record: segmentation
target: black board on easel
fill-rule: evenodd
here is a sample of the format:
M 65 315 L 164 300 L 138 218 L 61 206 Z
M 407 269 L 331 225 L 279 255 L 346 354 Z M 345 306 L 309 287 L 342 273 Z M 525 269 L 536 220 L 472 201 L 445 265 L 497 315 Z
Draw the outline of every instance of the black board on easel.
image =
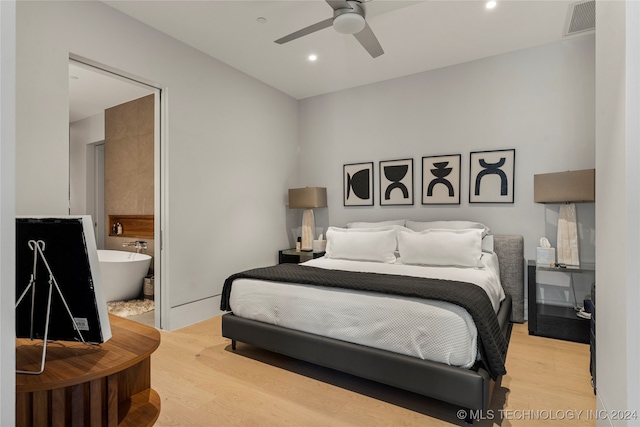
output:
M 20 297 L 29 285 L 31 277 L 34 272 L 34 242 L 42 242 L 44 258 L 38 256 L 35 260 L 35 296 L 30 288 L 16 307 L 16 337 L 21 338 L 44 339 L 48 304 L 50 275 L 48 265 L 61 292 L 53 286 L 50 309 L 48 339 L 66 341 L 82 341 L 73 324 L 72 316 L 79 328 L 85 341 L 91 343 L 103 343 L 111 337 L 111 332 L 105 298 L 104 297 L 92 221 L 90 216 L 61 216 L 59 217 L 16 217 L 16 298 Z M 62 296 L 69 310 L 64 306 Z

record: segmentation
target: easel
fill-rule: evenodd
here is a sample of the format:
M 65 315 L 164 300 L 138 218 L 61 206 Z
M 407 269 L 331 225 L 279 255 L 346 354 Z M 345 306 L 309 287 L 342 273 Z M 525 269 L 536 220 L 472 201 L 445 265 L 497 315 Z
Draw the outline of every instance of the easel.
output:
M 40 371 L 34 371 L 16 370 L 16 373 L 37 375 L 42 373 L 44 369 L 49 328 L 52 294 L 53 287 L 54 285 L 77 332 L 82 342 L 86 343 L 61 291 L 44 254 L 45 246 L 45 242 L 41 240 L 28 240 L 28 246 L 34 252 L 33 263 L 33 268 L 29 283 L 17 301 L 15 307 L 16 309 L 22 301 L 30 288 L 31 290 L 30 340 L 34 340 L 34 328 L 35 290 L 37 271 L 37 262 L 39 257 L 46 267 L 49 273 L 49 286 L 47 308 L 43 341 L 43 347 Z

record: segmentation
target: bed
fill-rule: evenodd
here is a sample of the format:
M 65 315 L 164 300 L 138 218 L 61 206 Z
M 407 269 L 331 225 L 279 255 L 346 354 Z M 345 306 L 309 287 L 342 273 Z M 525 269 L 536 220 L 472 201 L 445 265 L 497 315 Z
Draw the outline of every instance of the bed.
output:
M 402 265 L 402 252 L 398 261 L 372 263 L 364 261 L 329 257 L 340 241 L 335 237 L 327 246 L 328 256 L 299 265 L 290 264 L 251 270 L 231 276 L 224 284 L 221 309 L 231 312 L 222 316 L 222 335 L 232 340 L 233 351 L 238 341 L 457 405 L 467 410 L 467 414 L 488 409 L 493 389 L 505 372 L 504 365 L 512 322 L 524 322 L 524 268 L 523 237 L 518 235 L 490 235 L 493 241 L 491 253 L 481 252 L 482 265 L 477 268 L 435 268 L 436 271 L 453 271 L 454 276 L 427 278 L 433 273 L 424 273 L 413 265 Z M 439 310 L 447 315 L 438 321 L 439 311 L 424 314 L 435 330 L 445 326 L 447 337 L 461 336 L 449 349 L 442 339 L 416 332 L 412 334 L 413 326 L 406 326 L 403 321 L 415 322 L 423 315 L 413 309 L 421 310 L 423 305 L 429 310 Z M 465 294 L 474 294 L 476 288 L 481 289 L 479 299 L 494 292 L 496 298 L 487 297 L 489 309 L 476 309 L 477 301 L 457 301 L 458 296 L 449 296 L 451 283 L 462 286 Z M 362 325 L 378 325 L 385 316 L 403 317 L 397 313 L 405 313 L 408 319 L 397 321 L 396 329 L 364 331 Z M 394 282 L 394 287 L 407 284 L 411 292 L 399 295 L 380 294 L 377 289 L 378 281 L 386 283 L 389 275 Z M 487 293 L 480 288 L 486 285 L 466 283 L 471 271 L 481 271 L 479 282 L 493 282 L 493 272 L 500 289 L 491 288 Z M 332 293 L 334 299 L 322 306 L 318 294 Z M 435 353 L 415 341 L 438 342 Z M 381 306 L 380 298 L 393 301 L 394 306 L 385 306 L 377 312 L 371 307 Z M 368 300 L 363 306 L 343 306 L 342 302 Z M 397 260 L 400 241 L 399 236 L 391 251 Z M 355 318 L 360 324 L 341 324 L 345 317 Z M 358 283 L 351 289 L 341 289 L 346 282 Z M 305 308 L 303 301 L 312 302 L 313 309 Z M 364 233 L 357 235 L 368 240 L 372 234 Z M 303 289 L 302 293 L 293 292 L 294 287 Z M 434 281 L 427 286 L 422 286 L 423 281 Z M 421 327 L 428 321 L 418 320 Z M 374 245 L 355 249 L 362 251 Z M 457 304 L 467 304 L 466 308 L 460 308 Z M 444 301 L 431 300 L 442 296 Z M 458 322 L 461 329 L 452 329 Z M 329 280 L 338 284 L 327 285 Z M 448 310 L 454 305 L 458 310 Z

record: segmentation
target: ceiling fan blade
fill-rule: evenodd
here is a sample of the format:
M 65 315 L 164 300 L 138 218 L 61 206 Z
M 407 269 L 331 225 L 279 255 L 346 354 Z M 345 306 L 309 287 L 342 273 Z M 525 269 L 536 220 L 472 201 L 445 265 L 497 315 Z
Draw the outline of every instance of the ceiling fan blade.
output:
M 274 43 L 283 44 L 301 37 L 323 29 L 332 26 L 333 22 L 333 17 L 314 24 L 283 37 L 275 41 Z
M 334 9 L 332 10 L 347 9 L 352 9 L 351 4 L 350 6 L 346 0 L 324 0 Z
M 368 52 L 373 58 L 375 58 L 383 54 L 384 52 L 381 46 L 373 32 L 367 23 L 365 23 L 365 28 L 361 31 L 353 35 L 358 41 Z

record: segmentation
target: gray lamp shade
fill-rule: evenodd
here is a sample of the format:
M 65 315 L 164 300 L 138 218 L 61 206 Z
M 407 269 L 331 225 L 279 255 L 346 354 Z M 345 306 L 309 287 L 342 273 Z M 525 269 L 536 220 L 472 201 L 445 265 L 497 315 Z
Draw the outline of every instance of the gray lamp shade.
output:
M 306 188 L 289 189 L 288 192 L 289 208 L 294 209 L 307 209 L 327 207 L 327 197 L 326 188 L 322 187 L 304 187 Z
M 556 203 L 595 202 L 595 169 L 582 170 L 534 175 L 534 202 L 539 203 Z

